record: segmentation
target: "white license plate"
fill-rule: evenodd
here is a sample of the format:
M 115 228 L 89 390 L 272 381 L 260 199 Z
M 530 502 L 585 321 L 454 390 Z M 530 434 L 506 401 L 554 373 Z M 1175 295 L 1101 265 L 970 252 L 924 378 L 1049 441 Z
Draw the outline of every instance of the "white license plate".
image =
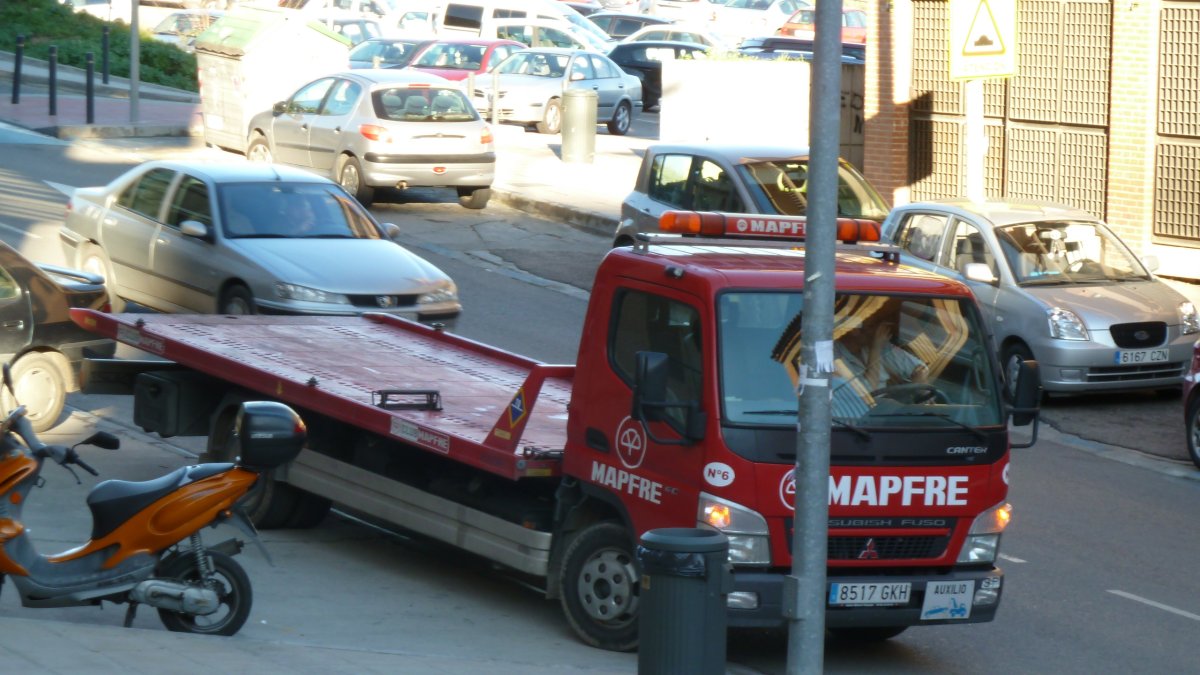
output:
M 1114 363 L 1118 365 L 1126 365 L 1148 363 L 1158 363 L 1168 361 L 1169 353 L 1165 347 L 1160 349 L 1134 350 L 1120 350 L 1115 352 Z
M 892 605 L 903 605 L 908 603 L 910 597 L 911 583 L 831 583 L 828 602 L 830 606 L 854 606 L 873 605 L 877 606 Z
M 974 581 L 952 581 L 950 582 L 929 582 L 926 586 L 925 595 L 920 620 L 961 620 L 969 618 L 974 591 Z

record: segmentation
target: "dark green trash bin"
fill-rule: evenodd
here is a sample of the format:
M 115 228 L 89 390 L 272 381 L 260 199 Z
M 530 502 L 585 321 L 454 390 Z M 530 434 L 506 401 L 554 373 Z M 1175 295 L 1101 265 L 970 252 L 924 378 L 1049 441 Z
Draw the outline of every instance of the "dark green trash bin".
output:
M 643 575 L 639 607 L 639 675 L 722 675 L 725 671 L 726 649 L 726 597 L 732 588 L 732 571 L 728 559 L 728 539 L 722 532 L 700 528 L 665 528 L 646 532 L 642 537 L 637 552 Z
M 561 130 L 562 144 L 561 149 L 563 162 L 592 163 L 594 158 L 597 117 L 598 95 L 596 91 L 589 89 L 569 89 L 564 92 L 562 110 L 563 118 Z

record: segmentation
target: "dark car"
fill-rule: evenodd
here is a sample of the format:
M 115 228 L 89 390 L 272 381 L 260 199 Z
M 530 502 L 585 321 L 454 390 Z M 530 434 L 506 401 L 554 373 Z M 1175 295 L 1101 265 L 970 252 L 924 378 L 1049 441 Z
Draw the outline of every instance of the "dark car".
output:
M 643 110 L 651 111 L 659 105 L 662 93 L 662 61 L 686 59 L 702 59 L 708 57 L 709 47 L 696 43 L 661 41 L 646 41 L 617 44 L 609 54 L 609 58 L 626 72 L 639 78 L 642 82 Z
M 810 61 L 816 44 L 810 39 L 779 36 L 747 38 L 739 44 L 738 53 L 750 57 L 763 59 L 800 58 Z M 866 56 L 866 44 L 842 43 L 842 63 L 864 63 Z
M 589 19 L 614 39 L 621 40 L 648 25 L 658 25 L 672 23 L 672 19 L 646 14 L 605 10 L 588 15 Z
M 11 364 L 16 401 L 27 407 L 27 416 L 36 431 L 41 432 L 54 426 L 62 414 L 67 392 L 77 389 L 77 368 L 84 355 L 111 356 L 114 352 L 114 343 L 76 325 L 68 315 L 71 308 L 87 308 L 109 311 L 110 305 L 103 278 L 84 272 L 30 261 L 10 246 L 0 241 L 0 359 Z M 5 389 L 0 397 L 4 411 L 14 408 L 11 394 Z

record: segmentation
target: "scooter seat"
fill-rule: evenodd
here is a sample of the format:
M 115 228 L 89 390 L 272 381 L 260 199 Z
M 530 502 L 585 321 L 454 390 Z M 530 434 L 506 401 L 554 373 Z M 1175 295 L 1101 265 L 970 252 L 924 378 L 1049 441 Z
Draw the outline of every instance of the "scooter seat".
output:
M 144 508 L 183 485 L 233 469 L 233 463 L 209 463 L 181 468 L 157 478 L 145 481 L 106 480 L 96 485 L 90 492 L 86 500 L 93 516 L 92 540 L 97 540 L 109 534 Z

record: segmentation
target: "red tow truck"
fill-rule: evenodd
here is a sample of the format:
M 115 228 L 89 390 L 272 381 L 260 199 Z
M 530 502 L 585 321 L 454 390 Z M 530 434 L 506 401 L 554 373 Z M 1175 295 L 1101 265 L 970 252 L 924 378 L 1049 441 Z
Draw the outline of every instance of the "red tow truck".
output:
M 390 316 L 312 317 L 114 314 L 73 309 L 77 324 L 168 360 L 90 363 L 88 391 L 113 391 L 123 381 L 134 390 L 134 423 L 163 436 L 209 434 L 206 460 L 224 461 L 237 451 L 232 434 L 238 403 L 256 399 L 281 400 L 299 411 L 310 433 L 307 450 L 263 485 L 251 514 L 261 527 L 313 526 L 333 503 L 387 524 L 427 535 L 544 580 L 547 597 L 559 599 L 570 624 L 584 642 L 615 651 L 636 648 L 640 572 L 634 549 L 641 533 L 662 527 L 711 527 L 727 534 L 734 576 L 727 602 L 730 627 L 783 626 L 783 582 L 791 570 L 798 371 L 831 373 L 833 415 L 829 509 L 827 625 L 836 635 L 885 640 L 910 626 L 991 621 L 1004 586 L 997 560 L 1000 536 L 1008 521 L 1009 424 L 1036 423 L 1036 363 L 1024 363 L 1012 400 L 1007 402 L 989 335 L 965 284 L 901 265 L 894 247 L 866 244 L 838 246 L 833 344 L 818 364 L 799 363 L 805 253 L 798 241 L 804 220 L 771 216 L 668 213 L 662 229 L 691 237 L 649 237 L 609 252 L 597 270 L 575 366 L 546 364 L 437 329 Z M 891 355 L 881 361 L 867 357 L 881 378 L 855 377 L 852 342 L 889 323 Z M 839 220 L 840 239 L 869 241 L 878 225 Z M 914 382 L 885 379 L 878 363 L 916 363 Z

